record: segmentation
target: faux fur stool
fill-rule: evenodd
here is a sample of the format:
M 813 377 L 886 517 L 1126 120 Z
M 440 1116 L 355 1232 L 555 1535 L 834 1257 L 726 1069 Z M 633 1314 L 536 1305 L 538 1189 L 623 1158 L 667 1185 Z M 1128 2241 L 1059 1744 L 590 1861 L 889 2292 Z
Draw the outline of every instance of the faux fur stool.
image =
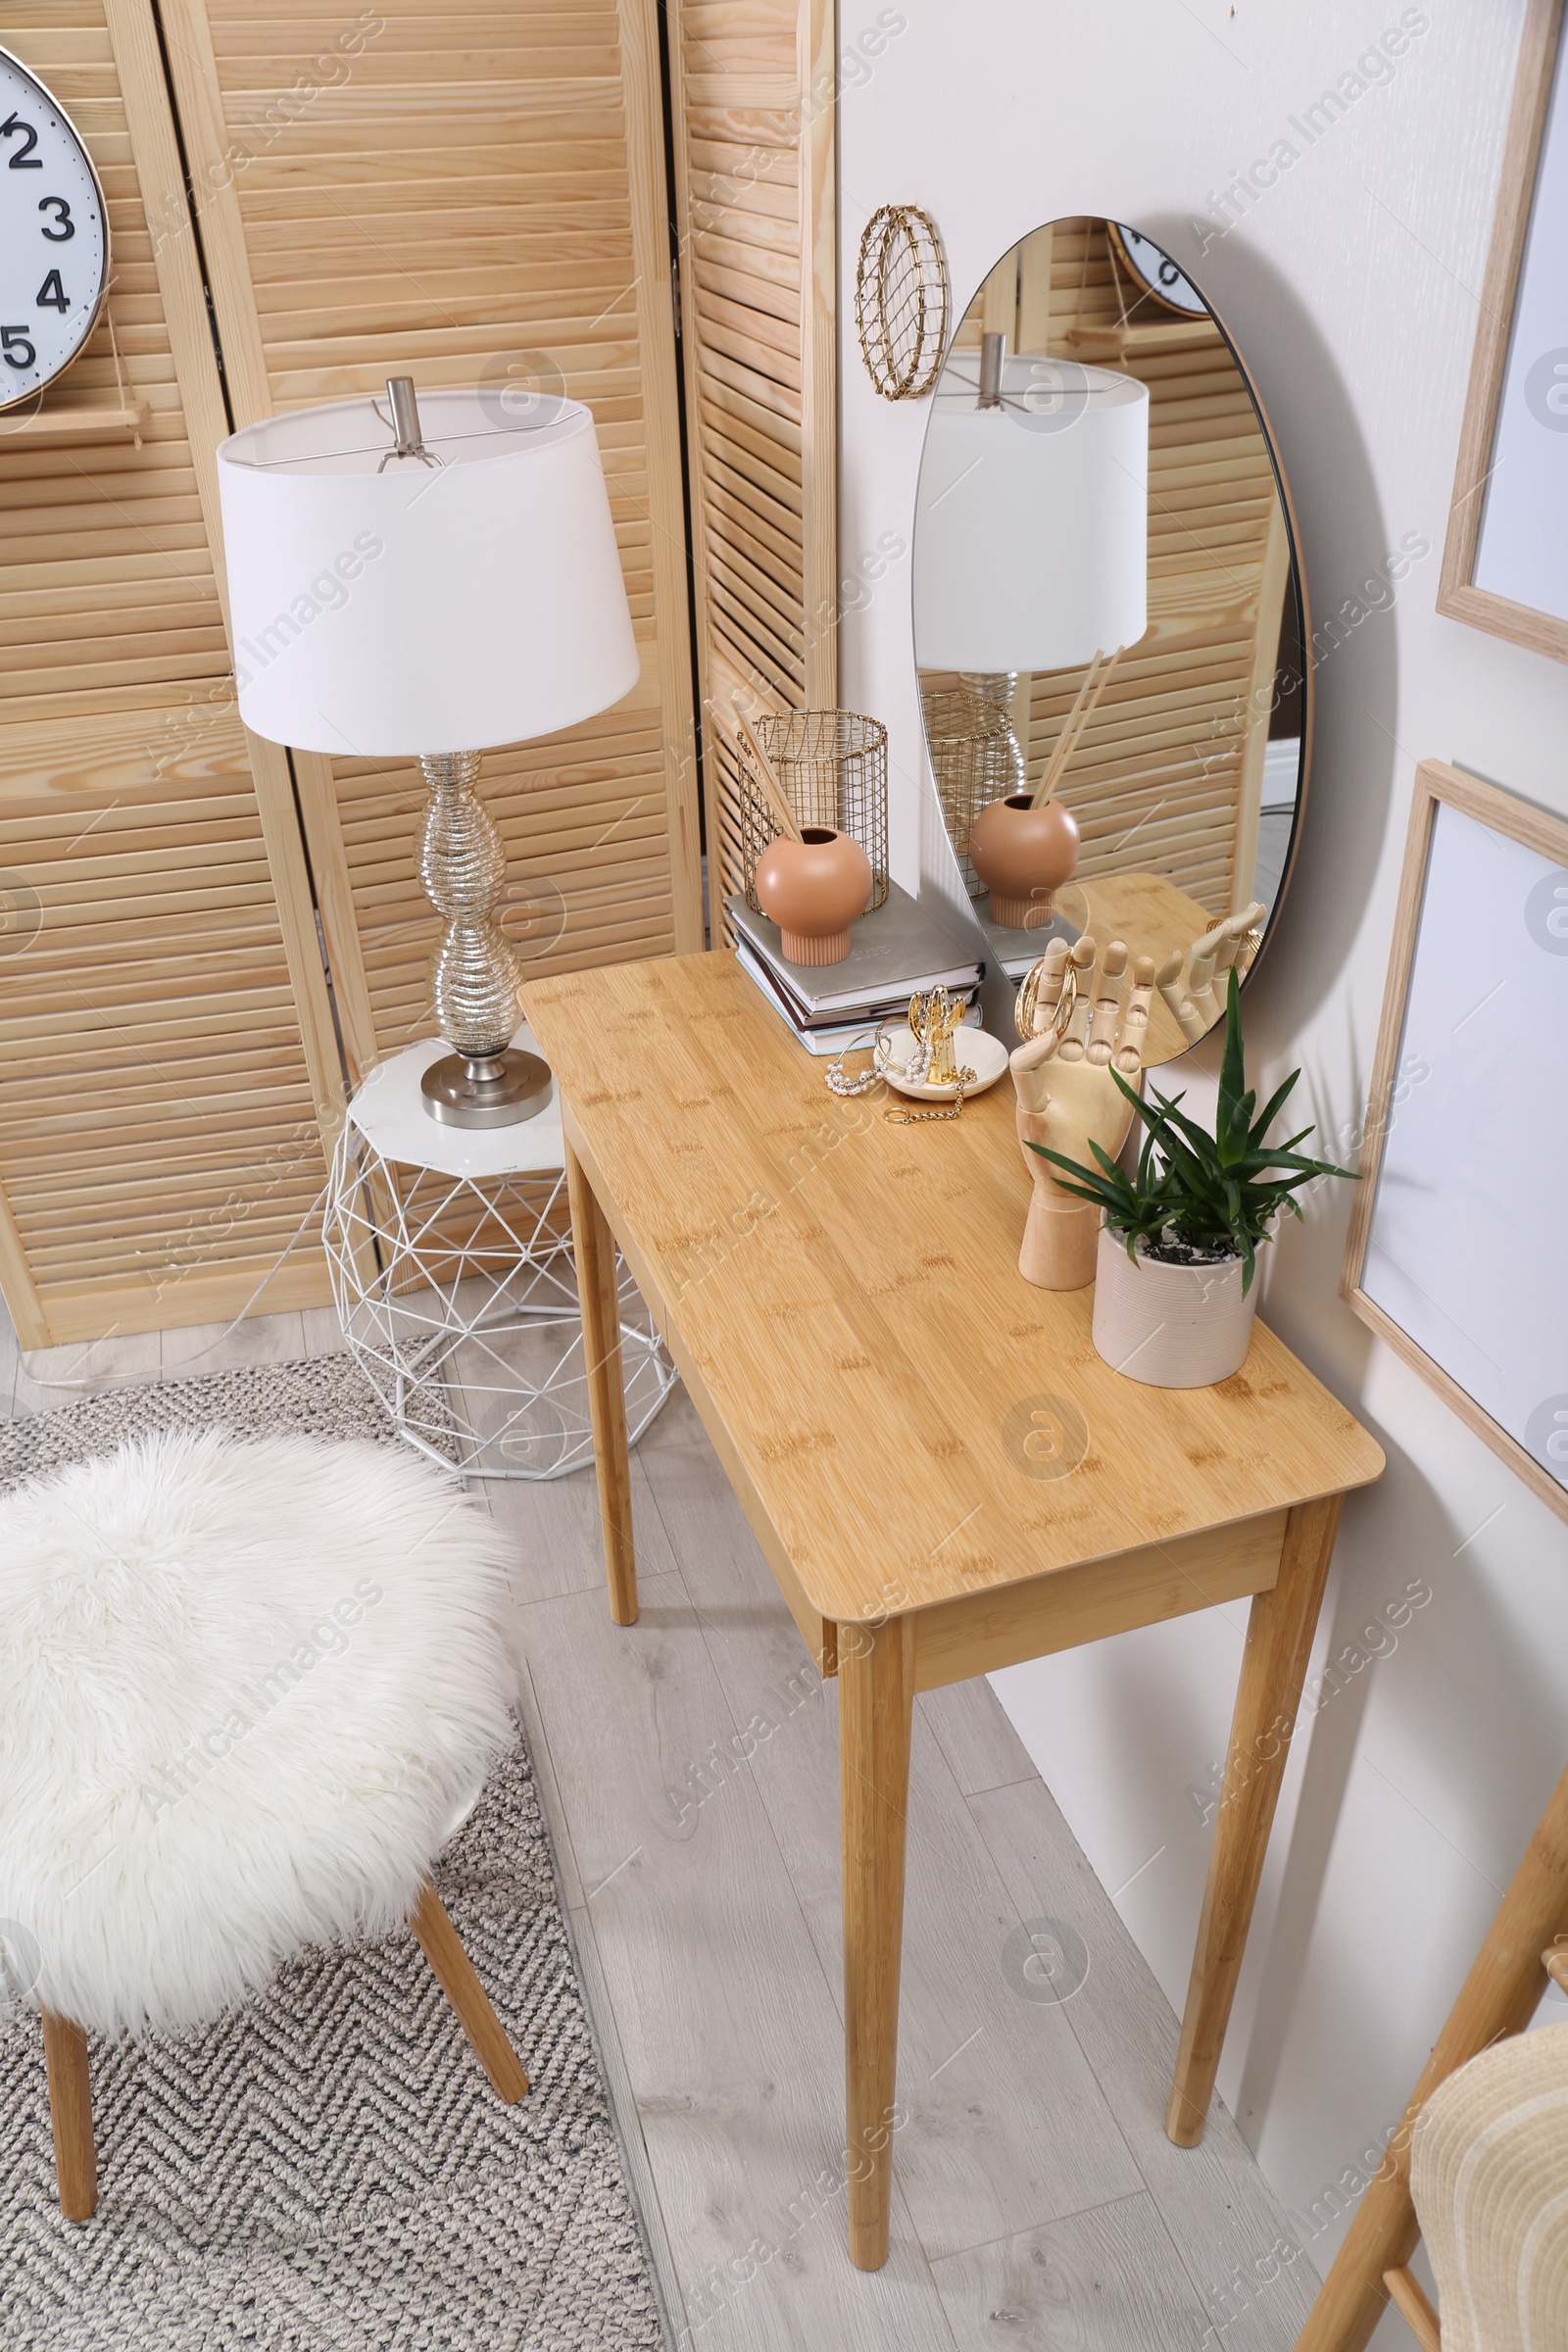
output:
M 96 2209 L 96 2174 L 84 2032 L 177 2031 L 210 2021 L 260 1987 L 302 1946 L 384 1934 L 407 1917 L 500 2096 L 514 2101 L 528 2083 L 427 1877 L 431 1861 L 479 1794 L 491 1757 L 510 1744 L 514 1669 L 506 1635 L 507 1589 L 501 1542 L 486 1513 L 434 1469 L 396 1448 L 281 1435 L 248 1443 L 217 1432 L 161 1434 L 0 1497 L 0 1917 L 21 1924 L 39 1955 L 31 1997 L 42 2013 L 61 2206 L 75 2221 Z

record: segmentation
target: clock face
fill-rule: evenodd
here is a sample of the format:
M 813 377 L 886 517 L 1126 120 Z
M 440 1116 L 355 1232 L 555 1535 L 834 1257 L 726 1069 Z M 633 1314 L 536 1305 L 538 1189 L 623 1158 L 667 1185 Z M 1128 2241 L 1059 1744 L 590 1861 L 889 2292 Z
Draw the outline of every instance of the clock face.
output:
M 0 49 L 0 412 L 36 396 L 72 363 L 91 333 L 108 282 L 109 235 L 103 193 L 90 158 L 63 110 L 38 81 L 8 53 Z
M 1122 223 L 1113 223 L 1111 229 L 1120 259 L 1142 288 L 1161 303 L 1184 316 L 1197 318 L 1208 316 L 1208 305 L 1166 253 L 1153 242 Z

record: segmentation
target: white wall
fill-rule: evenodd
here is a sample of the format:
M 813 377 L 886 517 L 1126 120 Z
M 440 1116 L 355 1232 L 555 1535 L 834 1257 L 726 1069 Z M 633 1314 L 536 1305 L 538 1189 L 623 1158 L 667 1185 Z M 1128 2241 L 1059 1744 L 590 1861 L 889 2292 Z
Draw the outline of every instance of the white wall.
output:
M 1114 10 L 1077 0 L 842 0 L 841 53 L 852 55 L 841 111 L 845 318 L 863 220 L 880 201 L 919 201 L 941 224 L 958 308 L 1014 238 L 1059 214 L 1110 214 L 1157 236 L 1212 297 L 1255 371 L 1294 488 L 1315 619 L 1338 608 L 1409 532 L 1432 550 L 1317 672 L 1317 736 L 1301 860 L 1279 933 L 1247 1002 L 1250 1052 L 1266 1084 L 1299 1061 L 1309 1109 L 1342 1148 L 1353 1142 L 1375 1039 L 1413 766 L 1441 756 L 1568 812 L 1568 669 L 1436 615 L 1434 598 L 1524 0 L 1424 0 L 1406 55 L 1311 145 L 1290 123 L 1402 17 L 1400 0 L 1119 0 Z M 1275 2187 L 1301 2212 L 1336 2179 L 1352 2191 L 1403 2102 L 1568 1751 L 1568 1531 L 1343 1306 L 1336 1294 L 1349 1200 L 1330 1186 L 1272 1252 L 1265 1313 L 1385 1445 L 1387 1477 L 1348 1507 L 1318 1650 L 1339 1649 L 1418 1580 L 1431 1595 L 1297 1740 L 1220 2082 Z M 1223 1751 L 1246 1611 L 1238 1606 L 1001 1675 L 1002 1698 L 1175 2005 L 1184 1993 L 1209 1836 L 1196 1802 Z M 952 886 L 923 757 L 910 641 L 906 554 L 877 578 L 878 550 L 908 538 L 925 409 L 875 397 L 850 335 L 843 362 L 841 553 L 845 577 L 864 582 L 843 629 L 843 699 L 890 723 L 894 869 L 907 885 Z M 1227 234 L 1200 239 L 1210 196 L 1283 136 L 1298 153 Z M 1338 2245 L 1343 2224 L 1306 2237 L 1319 2270 Z M 1546 1215 L 1562 1171 L 1537 1170 Z M 1409 2341 L 1391 2317 L 1377 2342 Z

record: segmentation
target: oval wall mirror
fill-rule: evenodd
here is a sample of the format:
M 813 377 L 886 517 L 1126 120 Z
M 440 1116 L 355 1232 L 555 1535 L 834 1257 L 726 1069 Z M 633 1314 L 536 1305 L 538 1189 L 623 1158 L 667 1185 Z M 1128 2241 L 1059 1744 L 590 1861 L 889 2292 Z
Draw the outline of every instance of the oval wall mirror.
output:
M 1229 966 L 1249 972 L 1285 895 L 1304 794 L 1309 716 L 1301 581 L 1277 455 L 1243 364 L 1200 291 L 1154 243 L 1124 224 L 1078 217 L 1050 222 L 1019 241 L 992 270 L 959 323 L 932 399 L 917 494 L 913 554 L 914 645 L 931 762 L 950 842 L 1000 969 L 1020 982 L 1053 937 L 1117 939 L 1156 967 L 1147 1060 L 1159 1063 L 1186 1050 L 1222 1013 Z

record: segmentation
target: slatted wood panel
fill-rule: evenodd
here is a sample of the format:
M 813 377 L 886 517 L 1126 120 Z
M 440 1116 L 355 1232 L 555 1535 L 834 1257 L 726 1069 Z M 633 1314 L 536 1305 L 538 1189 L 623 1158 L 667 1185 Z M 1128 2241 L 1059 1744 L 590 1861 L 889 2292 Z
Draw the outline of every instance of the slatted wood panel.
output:
M 703 703 L 710 908 L 742 884 L 735 715 L 836 705 L 836 231 L 833 9 L 829 0 L 675 0 L 669 11 L 700 684 Z
M 1077 748 L 1061 791 L 1083 835 L 1082 879 L 1136 865 L 1168 878 L 1215 915 L 1246 905 L 1251 897 L 1264 749 L 1289 564 L 1289 540 L 1267 442 L 1245 379 L 1213 321 L 1178 319 L 1148 301 L 1112 263 L 1102 220 L 1067 220 L 1026 238 L 986 282 L 959 325 L 958 345 L 977 348 L 982 330 L 1003 330 L 1010 350 L 1071 356 L 1115 368 L 1147 383 L 1151 393 L 1149 632 L 1122 660 Z M 1021 739 L 1037 778 L 1083 680 L 1078 669 L 1034 675 Z M 1093 333 L 1121 325 L 1124 306 L 1132 328 L 1124 350 L 1106 346 Z
M 115 273 L 106 319 L 33 422 L 0 420 L 0 1283 L 25 1347 L 237 1314 L 306 1212 L 323 1181 L 320 1124 L 332 1127 L 342 1094 L 315 931 L 299 919 L 306 878 L 282 770 L 251 760 L 223 682 L 229 666 L 213 544 L 211 449 L 226 426 L 148 0 L 35 0 L 9 13 L 2 37 L 71 112 L 106 184 Z M 318 1250 L 299 1250 L 261 1300 L 269 1308 L 324 1300 L 327 1287 Z M 128 407 L 139 422 L 140 446 L 113 416 Z
M 433 6 L 426 0 L 390 0 L 330 25 L 287 0 L 168 0 L 164 14 L 235 419 L 382 389 L 388 373 L 411 372 L 420 387 L 533 380 L 586 402 L 595 416 L 643 664 L 640 685 L 613 710 L 561 735 L 488 756 L 480 789 L 508 847 L 516 932 L 532 972 L 683 949 L 701 939 L 699 854 L 673 330 L 655 0 Z M 438 929 L 415 875 L 424 797 L 416 766 L 293 759 L 348 1052 L 356 1073 L 431 1027 L 425 970 Z

